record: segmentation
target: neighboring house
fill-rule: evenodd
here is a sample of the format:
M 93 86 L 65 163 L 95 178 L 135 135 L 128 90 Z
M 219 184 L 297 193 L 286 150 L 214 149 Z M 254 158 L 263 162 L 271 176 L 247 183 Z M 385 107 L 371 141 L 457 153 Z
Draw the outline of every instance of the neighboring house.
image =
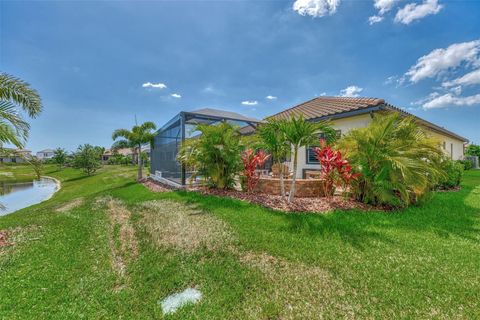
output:
M 36 153 L 36 157 L 41 160 L 43 160 L 52 159 L 54 156 L 54 150 L 50 149 L 47 149 L 39 151 Z
M 305 120 L 310 121 L 314 121 L 331 120 L 332 125 L 339 135 L 343 135 L 352 129 L 366 127 L 379 112 L 398 112 L 406 116 L 413 116 L 405 111 L 387 103 L 384 99 L 370 98 L 325 97 L 318 97 L 285 110 L 267 118 L 280 119 L 289 119 L 292 115 L 297 116 L 302 115 Z M 463 159 L 464 155 L 464 145 L 469 140 L 444 128 L 422 119 L 414 116 L 427 133 L 439 140 L 444 151 L 451 159 L 458 160 Z M 311 148 L 303 148 L 299 150 L 298 161 L 297 177 L 304 177 L 307 170 L 318 170 L 320 166 Z
M 102 160 L 105 164 L 109 159 L 116 154 L 122 155 L 125 156 L 131 156 L 134 162 L 138 161 L 137 160 L 137 157 L 134 151 L 135 151 L 139 148 L 121 148 L 123 149 L 118 149 L 115 151 L 111 149 L 106 149 L 102 156 Z M 150 144 L 146 144 L 141 146 L 141 151 L 147 154 L 148 159 L 150 160 L 150 153 L 151 151 Z
M 22 163 L 27 162 L 24 160 L 32 157 L 31 151 L 29 150 L 23 149 L 19 149 L 3 148 L 3 151 L 0 151 L 0 163 Z

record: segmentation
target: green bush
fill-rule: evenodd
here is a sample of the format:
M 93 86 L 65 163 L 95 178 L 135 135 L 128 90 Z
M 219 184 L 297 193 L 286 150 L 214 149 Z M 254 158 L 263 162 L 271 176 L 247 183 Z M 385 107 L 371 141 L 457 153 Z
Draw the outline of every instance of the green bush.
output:
M 441 163 L 442 170 L 445 172 L 445 176 L 440 179 L 437 187 L 440 189 L 449 189 L 457 187 L 460 185 L 463 176 L 464 166 L 460 161 L 453 161 L 449 159 L 444 159 Z
M 473 163 L 469 160 L 458 160 L 458 162 L 462 164 L 464 166 L 464 170 L 469 170 L 473 168 Z
M 339 150 L 343 151 L 350 162 L 355 171 L 361 174 L 352 187 L 352 191 L 357 200 L 374 205 L 384 205 L 394 207 L 404 207 L 427 197 L 430 192 L 444 174 L 439 164 L 442 154 L 437 141 L 429 137 L 416 122 L 413 118 L 404 118 L 397 114 L 384 115 L 376 114 L 372 122 L 367 127 L 352 130 L 339 141 Z
M 241 161 L 241 153 L 243 147 L 240 141 L 240 134 L 238 128 L 224 122 L 217 125 L 198 125 L 196 129 L 201 133 L 199 136 L 186 140 L 181 147 L 178 154 L 178 159 L 186 166 L 188 171 L 193 171 L 191 178 L 191 182 L 197 177 L 201 177 L 209 187 L 221 189 L 233 188 L 235 184 L 235 178 L 242 168 Z

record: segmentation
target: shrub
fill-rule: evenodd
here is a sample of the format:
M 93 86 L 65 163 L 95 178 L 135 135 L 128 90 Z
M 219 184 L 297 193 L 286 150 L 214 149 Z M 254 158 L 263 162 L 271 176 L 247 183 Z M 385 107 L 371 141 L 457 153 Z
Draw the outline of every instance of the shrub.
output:
M 233 188 L 235 184 L 235 177 L 241 169 L 241 152 L 243 148 L 240 139 L 240 134 L 238 128 L 233 126 L 226 122 L 223 122 L 217 125 L 198 125 L 196 129 L 200 132 L 199 136 L 186 140 L 182 145 L 177 156 L 178 160 L 184 164 L 193 173 L 190 179 L 192 181 L 198 177 L 202 177 L 204 181 L 209 187 L 222 189 Z
M 449 159 L 444 159 L 441 163 L 442 170 L 446 173 L 439 181 L 437 188 L 442 189 L 449 189 L 457 187 L 460 185 L 463 175 L 464 167 L 462 163 L 458 161 L 454 161 Z
M 350 187 L 351 183 L 359 177 L 360 173 L 353 173 L 352 168 L 348 161 L 342 158 L 342 155 L 340 151 L 334 149 L 325 142 L 322 138 L 320 141 L 320 148 L 314 148 L 314 152 L 318 161 L 321 163 L 321 175 L 325 182 L 325 195 L 330 196 L 334 194 L 336 186 L 342 186 L 345 190 Z
M 480 145 L 470 144 L 472 145 L 467 146 L 465 154 L 469 156 L 476 156 L 480 157 Z
M 412 117 L 402 117 L 396 113 L 386 115 L 376 115 L 368 127 L 352 130 L 339 141 L 341 147 L 345 152 L 356 172 L 362 173 L 360 177 L 352 184 L 354 194 L 359 201 L 376 205 L 386 205 L 396 207 L 406 206 L 428 195 L 444 173 L 440 165 L 440 160 L 443 155 L 438 143 L 435 139 L 429 138 Z
M 263 151 L 259 151 L 256 153 L 251 149 L 247 149 L 242 155 L 242 160 L 244 167 L 242 178 L 242 188 L 248 192 L 253 192 L 253 191 L 257 184 L 259 179 L 259 175 L 256 171 L 257 167 L 263 166 L 265 162 L 269 157 L 269 155 L 266 155 Z
M 472 161 L 468 160 L 458 160 L 459 164 L 460 163 L 464 166 L 464 170 L 469 170 L 473 168 L 473 164 Z
M 80 145 L 77 150 L 74 157 L 74 166 L 83 170 L 87 175 L 91 175 L 96 172 L 97 169 L 100 168 L 100 159 L 103 152 L 102 147 L 95 147 L 89 144 Z

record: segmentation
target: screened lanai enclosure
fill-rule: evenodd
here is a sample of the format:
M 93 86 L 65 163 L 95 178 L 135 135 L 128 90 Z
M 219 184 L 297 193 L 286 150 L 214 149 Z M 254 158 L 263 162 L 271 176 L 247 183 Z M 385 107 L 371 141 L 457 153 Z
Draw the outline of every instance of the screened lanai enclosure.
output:
M 257 125 L 260 121 L 256 119 L 246 117 L 238 113 L 214 109 L 207 108 L 189 112 L 181 112 L 165 124 L 162 128 L 157 131 L 151 152 L 151 174 L 152 178 L 177 186 L 185 186 L 192 173 L 187 171 L 185 167 L 177 160 L 177 154 L 183 141 L 193 138 L 199 134 L 195 127 L 199 124 L 215 125 L 224 121 L 241 128 L 240 132 L 245 135 L 253 133 Z

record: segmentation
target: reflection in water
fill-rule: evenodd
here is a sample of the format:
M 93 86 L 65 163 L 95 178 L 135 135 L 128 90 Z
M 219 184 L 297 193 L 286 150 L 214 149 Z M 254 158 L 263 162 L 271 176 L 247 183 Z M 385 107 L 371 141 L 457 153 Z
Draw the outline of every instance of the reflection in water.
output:
M 54 180 L 47 178 L 42 178 L 38 180 L 27 182 L 0 182 L 0 211 L 0 215 L 4 215 L 15 211 L 41 202 L 47 199 L 58 190 L 58 185 Z M 3 205 L 4 209 L 1 209 Z

